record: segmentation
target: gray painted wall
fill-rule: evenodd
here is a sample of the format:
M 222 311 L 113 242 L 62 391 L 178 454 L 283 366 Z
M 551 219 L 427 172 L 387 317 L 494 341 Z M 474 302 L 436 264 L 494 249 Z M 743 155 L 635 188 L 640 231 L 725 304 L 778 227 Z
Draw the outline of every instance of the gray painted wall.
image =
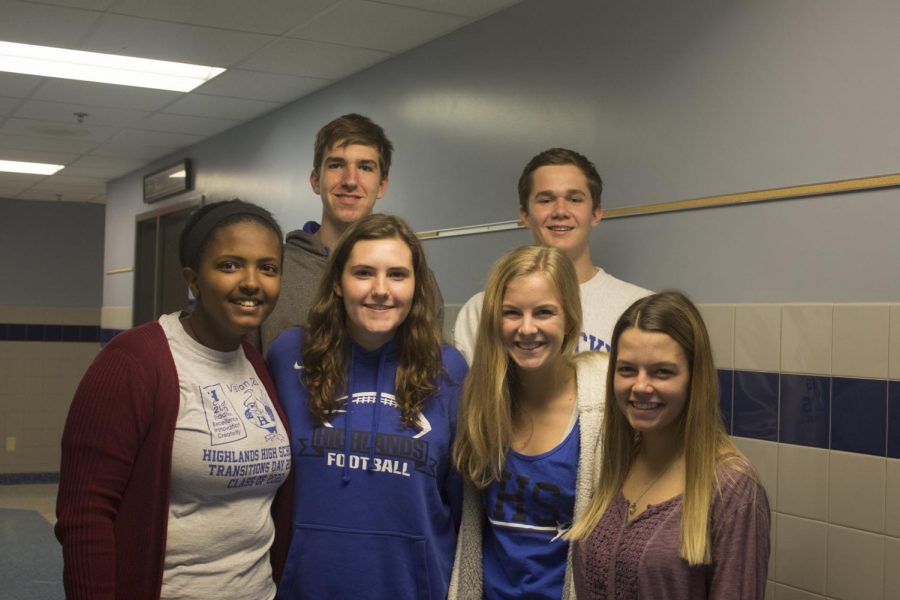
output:
M 0 254 L 3 258 L 3 282 L 0 286 L 0 306 L 67 307 L 99 308 L 101 304 L 104 232 L 104 206 L 95 204 L 0 199 Z
M 384 126 L 397 147 L 388 193 L 377 209 L 403 215 L 418 231 L 516 218 L 515 182 L 523 165 L 537 151 L 556 144 L 578 149 L 593 159 L 607 183 L 603 201 L 606 208 L 898 172 L 900 84 L 894 64 L 900 53 L 900 2 L 875 0 L 859 4 L 838 0 L 654 2 L 650 1 L 529 0 L 181 153 L 196 160 L 198 190 L 215 199 L 239 196 L 269 206 L 288 230 L 319 216 L 320 206 L 308 187 L 313 135 L 319 126 L 348 110 L 366 113 Z M 677 285 L 702 302 L 883 301 L 900 299 L 896 260 L 900 253 L 900 189 L 601 222 L 591 246 L 598 262 L 615 275 L 655 289 Z M 429 241 L 427 247 L 447 303 L 460 303 L 480 287 L 491 262 L 506 249 L 531 239 L 522 231 Z M 106 268 L 130 265 L 135 213 L 146 210 L 140 201 L 140 179 L 145 170 L 110 184 L 107 217 Z M 131 305 L 131 277 L 105 278 L 104 306 Z

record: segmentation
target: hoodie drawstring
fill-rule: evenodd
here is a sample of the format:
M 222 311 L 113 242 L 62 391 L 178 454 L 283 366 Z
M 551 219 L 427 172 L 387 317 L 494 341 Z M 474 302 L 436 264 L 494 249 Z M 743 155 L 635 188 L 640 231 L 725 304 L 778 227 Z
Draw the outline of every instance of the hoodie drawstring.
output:
M 369 452 L 368 470 L 374 470 L 374 465 L 375 451 L 378 432 L 378 426 L 380 422 L 381 398 L 384 387 L 382 379 L 385 371 L 384 367 L 388 353 L 383 347 L 379 359 L 378 368 L 376 374 L 375 405 L 373 408 L 373 414 L 371 426 L 371 438 Z
M 345 414 L 344 441 L 344 463 L 342 475 L 342 482 L 347 484 L 350 480 L 350 470 L 349 466 L 350 460 L 350 440 L 352 433 L 352 420 L 353 404 L 352 400 L 353 394 L 355 355 L 355 350 L 351 344 L 351 351 L 347 385 L 346 410 Z

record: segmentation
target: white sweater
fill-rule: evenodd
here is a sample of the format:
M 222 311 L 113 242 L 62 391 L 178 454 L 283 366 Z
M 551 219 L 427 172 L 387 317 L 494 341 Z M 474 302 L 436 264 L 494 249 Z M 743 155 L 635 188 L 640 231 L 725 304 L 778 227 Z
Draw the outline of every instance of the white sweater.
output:
M 602 350 L 609 351 L 612 332 L 615 324 L 623 312 L 635 301 L 651 294 L 652 292 L 616 278 L 599 269 L 595 276 L 580 285 L 580 293 L 583 317 L 582 331 L 578 344 L 578 351 Z M 483 302 L 484 292 L 479 292 L 469 299 L 461 309 L 457 317 L 454 330 L 454 344 L 463 354 L 466 360 L 470 365 L 473 357 Z

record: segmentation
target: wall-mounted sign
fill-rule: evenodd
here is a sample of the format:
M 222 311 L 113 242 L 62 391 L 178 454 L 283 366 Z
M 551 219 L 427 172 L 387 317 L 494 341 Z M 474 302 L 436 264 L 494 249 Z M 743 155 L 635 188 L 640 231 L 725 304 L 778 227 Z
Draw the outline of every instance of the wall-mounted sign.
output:
M 193 173 L 190 159 L 185 159 L 177 163 L 144 176 L 143 183 L 143 194 L 145 203 L 153 203 L 193 189 Z

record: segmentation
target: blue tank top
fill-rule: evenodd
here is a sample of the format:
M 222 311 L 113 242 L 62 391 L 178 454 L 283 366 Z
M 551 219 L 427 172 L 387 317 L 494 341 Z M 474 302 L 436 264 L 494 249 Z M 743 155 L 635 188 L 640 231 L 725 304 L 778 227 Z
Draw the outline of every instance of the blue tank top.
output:
M 561 598 L 564 584 L 568 543 L 560 537 L 572 526 L 580 436 L 578 422 L 559 445 L 546 453 L 531 456 L 509 451 L 500 480 L 493 482 L 481 496 L 486 518 L 483 539 L 484 596 L 489 599 L 512 598 Z

